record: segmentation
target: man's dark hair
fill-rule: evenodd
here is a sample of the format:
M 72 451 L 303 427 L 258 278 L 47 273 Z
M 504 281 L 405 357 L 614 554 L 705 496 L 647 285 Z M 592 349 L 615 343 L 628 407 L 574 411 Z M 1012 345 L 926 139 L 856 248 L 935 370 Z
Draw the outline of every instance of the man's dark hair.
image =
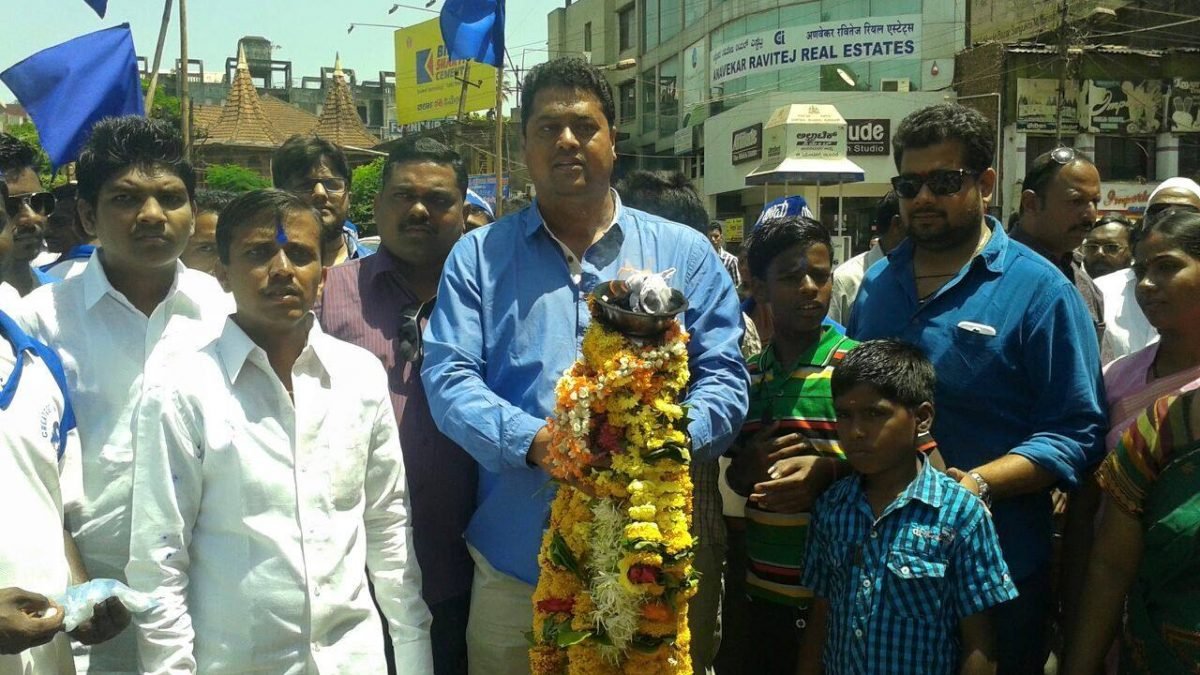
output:
M 964 168 L 981 173 L 992 166 L 995 152 L 995 134 L 993 126 L 978 111 L 958 104 L 945 103 L 929 106 L 911 113 L 902 120 L 893 139 L 894 160 L 898 170 L 905 150 L 926 148 L 945 142 L 959 142 L 962 146 Z
M 1133 222 L 1124 216 L 1119 214 L 1106 214 L 1097 219 L 1092 229 L 1111 224 L 1118 224 L 1128 231 L 1132 233 L 1134 226 Z
M 276 222 L 295 212 L 306 212 L 313 216 L 319 228 L 322 221 L 320 213 L 299 196 L 281 189 L 261 189 L 247 192 L 237 196 L 219 213 L 215 235 L 219 260 L 224 264 L 229 264 L 234 233 L 238 228 L 257 223 L 264 214 L 271 214 Z M 326 244 L 324 237 L 319 236 L 319 254 L 323 255 Z
M 688 226 L 703 234 L 707 233 L 709 218 L 702 200 L 689 179 L 680 171 L 651 171 L 638 169 L 628 173 L 615 186 L 623 205 L 643 211 Z
M 196 208 L 195 213 L 197 216 L 203 213 L 214 213 L 218 214 L 236 198 L 239 194 L 225 190 L 218 190 L 202 189 L 197 192 L 196 199 Z
M 1083 162 L 1087 164 L 1094 164 L 1092 158 L 1081 152 L 1075 151 L 1072 159 L 1065 165 L 1054 158 L 1055 151 L 1048 151 L 1034 158 L 1031 162 L 1022 183 L 1022 191 L 1027 190 L 1034 192 L 1039 197 L 1039 203 L 1044 204 L 1044 193 L 1047 186 L 1058 173 L 1062 169 L 1069 164 L 1073 164 L 1077 162 Z
M 1200 260 L 1200 214 L 1190 211 L 1174 209 L 1169 209 L 1159 216 L 1152 218 L 1138 238 L 1143 240 L 1156 233 L 1164 236 L 1191 257 Z
M 468 188 L 468 173 L 460 154 L 435 139 L 422 137 L 420 138 L 407 138 L 399 142 L 389 153 L 385 162 L 382 174 L 382 185 L 386 185 L 396 164 L 411 162 L 427 162 L 449 166 L 454 170 L 457 184 L 464 198 Z
M 29 144 L 8 133 L 0 133 L 0 172 L 6 173 L 17 171 L 22 171 L 27 168 L 32 169 L 36 172 L 39 168 L 35 149 Z
M 873 217 L 873 221 L 875 228 L 879 235 L 886 234 L 890 229 L 896 216 L 900 214 L 899 207 L 899 200 L 895 191 L 889 191 L 877 202 Z
M 805 249 L 818 244 L 824 245 L 832 253 L 831 234 L 819 221 L 802 216 L 789 216 L 765 221 L 756 227 L 745 241 L 751 274 L 755 279 L 765 280 L 770 263 L 780 254 L 797 245 L 803 245 Z
M 47 217 L 51 219 L 70 219 L 71 230 L 80 238 L 86 241 L 91 240 L 92 236 L 85 231 L 79 219 L 76 204 L 78 193 L 78 187 L 77 183 L 68 182 L 51 189 L 56 201 L 55 210 Z
M 89 139 L 81 152 L 76 168 L 79 196 L 94 207 L 103 184 L 131 166 L 147 170 L 154 168 L 165 168 L 179 177 L 185 185 L 190 200 L 195 198 L 196 178 L 193 166 L 183 156 L 183 141 L 177 129 L 163 120 L 131 115 L 104 119 L 94 126 Z
M 539 90 L 551 88 L 562 88 L 591 93 L 598 99 L 610 128 L 616 125 L 616 110 L 611 86 L 600 70 L 578 57 L 565 57 L 541 63 L 533 67 L 525 78 L 521 89 L 521 125 L 522 135 L 526 130 L 526 126 L 533 113 L 533 102 Z
M 346 181 L 347 191 L 351 185 L 352 178 L 347 159 L 343 151 L 330 141 L 317 136 L 294 135 L 288 139 L 272 155 L 272 179 L 274 187 L 284 189 L 290 184 L 307 176 L 308 172 L 323 159 L 327 161 L 330 171 Z
M 850 351 L 834 369 L 831 378 L 832 395 L 835 399 L 848 392 L 857 385 L 864 384 L 871 387 L 883 398 L 911 409 L 927 402 L 933 403 L 936 384 L 936 372 L 931 362 L 919 348 L 906 342 L 891 339 L 865 341 Z
M 724 226 L 722 222 L 718 220 L 713 220 L 709 222 L 706 233 L 711 233 L 715 231 L 719 231 L 723 234 L 724 230 Z

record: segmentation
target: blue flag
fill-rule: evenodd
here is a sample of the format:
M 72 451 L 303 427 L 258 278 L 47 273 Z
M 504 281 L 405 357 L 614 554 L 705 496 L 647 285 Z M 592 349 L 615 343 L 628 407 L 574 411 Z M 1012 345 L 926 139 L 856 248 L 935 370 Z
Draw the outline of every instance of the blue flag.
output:
M 104 18 L 107 8 L 108 0 L 83 0 L 102 18 Z
M 0 78 L 10 89 L 28 113 L 37 128 L 41 142 L 55 169 L 76 159 L 94 124 L 105 117 L 144 113 L 144 103 L 131 31 L 128 23 L 88 34 L 39 52 L 0 73 Z
M 451 60 L 471 60 L 502 68 L 504 56 L 504 0 L 446 0 L 440 14 L 440 25 L 443 39 Z

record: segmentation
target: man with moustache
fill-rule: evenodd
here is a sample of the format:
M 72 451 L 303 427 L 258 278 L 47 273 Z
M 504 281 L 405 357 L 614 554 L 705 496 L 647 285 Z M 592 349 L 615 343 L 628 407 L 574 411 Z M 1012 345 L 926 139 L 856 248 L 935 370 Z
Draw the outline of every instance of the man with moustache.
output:
M 296 135 L 288 139 L 272 156 L 272 175 L 274 187 L 288 191 L 301 197 L 321 213 L 326 242 L 323 264 L 328 267 L 353 259 L 370 255 L 372 251 L 359 244 L 357 227 L 348 219 L 352 175 L 345 155 L 342 150 L 328 140 L 315 136 Z
M 1085 238 L 1082 248 L 1084 267 L 1094 281 L 1099 277 L 1131 267 L 1133 256 L 1133 222 L 1119 214 L 1107 214 L 1100 216 Z
M 8 185 L 8 195 L 3 204 L 10 224 L 0 236 L 7 244 L 8 251 L 0 260 L 0 280 L 14 288 L 22 296 L 28 295 L 35 288 L 58 280 L 33 267 L 32 263 L 41 251 L 48 216 L 55 210 L 55 196 L 43 188 L 38 172 L 34 148 L 10 134 L 0 132 L 0 176 Z
M 324 334 L 311 311 L 322 285 L 322 230 L 319 214 L 300 197 L 276 189 L 243 193 L 224 210 L 217 226 L 219 263 L 215 275 L 237 305 L 215 340 L 147 377 L 133 492 L 133 521 L 128 574 L 133 588 L 153 595 L 159 604 L 140 623 L 139 659 L 144 673 L 382 673 L 385 665 L 379 614 L 368 591 L 368 578 L 374 584 L 402 674 L 423 675 L 430 672 L 429 614 L 419 595 L 420 573 L 413 555 L 404 466 L 384 372 L 373 354 Z
M 1113 359 L 1106 336 L 1102 297 L 1082 263 L 1082 257 L 1076 252 L 1096 222 L 1096 208 L 1101 198 L 1101 181 L 1099 173 L 1091 159 L 1070 147 L 1061 147 L 1034 158 L 1024 178 L 1019 223 L 1010 236 L 1042 255 L 1059 269 L 1074 285 L 1085 302 L 1094 325 L 1103 364 Z
M 1046 624 L 1050 611 L 1051 487 L 1075 487 L 1083 471 L 1101 458 L 1106 425 L 1096 336 L 1090 316 L 1075 286 L 1049 260 L 1010 238 L 997 220 L 984 216 L 984 201 L 995 187 L 994 130 L 977 111 L 955 104 L 941 104 L 918 110 L 903 120 L 892 143 L 899 175 L 892 180 L 909 238 L 868 271 L 853 308 L 848 333 L 857 340 L 896 337 L 920 347 L 936 366 L 938 411 L 933 430 L 952 476 L 991 507 L 1007 564 L 1020 596 L 995 608 L 999 674 L 1041 673 L 1046 657 Z
M 438 282 L 447 256 L 464 231 L 464 195 L 467 191 L 467 172 L 459 155 L 434 139 L 405 140 L 390 152 L 383 169 L 382 184 L 374 202 L 374 215 L 382 244 L 376 254 L 329 268 L 317 316 L 322 327 L 329 334 L 371 351 L 384 365 L 403 450 L 412 506 L 413 535 L 417 558 L 422 570 L 422 596 L 432 612 L 431 638 L 436 675 L 466 673 L 466 628 L 474 566 L 462 536 L 474 510 L 477 471 L 474 459 L 436 428 L 419 374 L 423 358 L 421 335 L 437 299 Z
M 20 303 L 14 317 L 26 332 L 55 349 L 62 358 L 80 437 L 83 493 L 65 509 L 65 521 L 91 577 L 124 580 L 129 551 L 133 458 L 138 438 L 135 421 L 145 373 L 175 365 L 156 362 L 162 344 L 173 338 L 191 341 L 217 332 L 229 308 L 224 294 L 213 277 L 185 268 L 178 260 L 192 230 L 195 172 L 183 155 L 182 137 L 167 122 L 136 116 L 109 118 L 95 125 L 77 163 L 79 215 L 84 229 L 101 243 L 80 275 L 35 290 Z M 138 673 L 134 631 L 88 650 L 76 649 L 76 665 L 80 673 Z
M 555 490 L 546 471 L 550 433 L 545 420 L 553 412 L 555 384 L 577 358 L 590 318 L 587 297 L 597 284 L 616 278 L 623 267 L 659 272 L 676 269 L 669 283 L 687 297 L 690 306 L 679 317 L 691 337 L 688 346 L 691 380 L 685 404 L 689 407 L 689 433 L 694 461 L 712 461 L 732 442 L 745 414 L 749 379 L 739 350 L 741 323 L 735 288 L 705 237 L 687 227 L 624 206 L 610 184 L 616 153 L 616 113 L 611 87 L 601 72 L 579 58 L 558 59 L 533 67 L 522 86 L 521 104 L 525 159 L 538 195 L 530 207 L 460 238 L 448 257 L 427 332 L 422 377 L 436 425 L 473 456 L 480 466 L 478 504 L 465 534 L 475 566 L 467 634 L 471 674 L 512 675 L 529 673 L 528 631 L 532 621 L 532 596 L 538 575 L 537 553 Z

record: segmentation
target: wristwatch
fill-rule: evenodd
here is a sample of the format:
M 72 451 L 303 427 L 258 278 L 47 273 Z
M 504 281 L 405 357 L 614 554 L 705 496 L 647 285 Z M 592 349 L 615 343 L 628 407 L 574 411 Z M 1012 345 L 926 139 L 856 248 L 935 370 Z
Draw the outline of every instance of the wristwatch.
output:
M 992 505 L 992 497 L 990 485 L 977 471 L 972 471 L 967 474 L 977 483 L 979 490 L 979 497 L 986 507 L 990 509 Z

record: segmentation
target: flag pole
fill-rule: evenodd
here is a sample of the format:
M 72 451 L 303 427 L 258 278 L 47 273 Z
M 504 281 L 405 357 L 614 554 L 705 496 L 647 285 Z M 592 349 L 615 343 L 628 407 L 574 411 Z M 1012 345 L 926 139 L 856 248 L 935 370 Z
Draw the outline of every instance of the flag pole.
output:
M 495 157 L 496 179 L 495 216 L 498 220 L 503 214 L 503 133 L 504 129 L 503 122 L 503 77 L 504 69 L 503 54 L 501 54 L 497 69 L 495 118 L 496 122 L 495 139 Z
M 188 55 L 187 11 L 186 7 L 187 0 L 179 0 L 180 24 L 180 33 L 181 85 L 180 89 L 181 123 L 181 130 L 183 138 L 184 159 L 190 161 L 192 148 L 191 137 L 191 122 L 189 92 L 189 77 L 190 69 Z
M 145 109 L 149 117 L 157 86 L 159 70 L 166 37 L 170 22 L 173 0 L 165 0 L 160 30 L 152 67 L 150 73 L 150 79 L 145 98 Z

